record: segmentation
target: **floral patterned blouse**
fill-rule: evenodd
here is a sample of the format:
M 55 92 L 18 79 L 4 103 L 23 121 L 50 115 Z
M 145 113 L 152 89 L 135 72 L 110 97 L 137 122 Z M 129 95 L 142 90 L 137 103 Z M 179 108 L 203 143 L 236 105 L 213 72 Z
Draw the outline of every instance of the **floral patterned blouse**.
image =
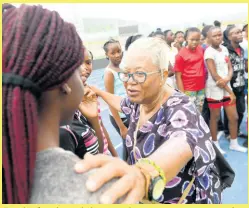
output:
M 135 149 L 136 159 L 145 158 L 151 155 L 159 147 L 168 140 L 186 140 L 192 150 L 193 156 L 192 160 L 187 163 L 173 180 L 167 182 L 163 193 L 158 202 L 168 204 L 177 204 L 183 192 L 190 182 L 194 174 L 196 178 L 190 191 L 183 203 L 190 204 L 194 203 L 203 204 L 213 203 L 217 204 L 221 202 L 220 180 L 217 176 L 217 170 L 214 164 L 214 162 L 216 155 L 213 146 L 209 129 L 202 116 L 186 95 L 183 94 L 178 91 L 175 91 L 154 115 L 138 130 L 137 137 L 137 141 Z M 127 162 L 130 164 L 135 164 L 135 159 L 133 153 L 134 138 L 133 137 L 140 114 L 139 104 L 131 103 L 128 98 L 124 98 L 121 103 L 121 109 L 125 114 L 130 116 L 130 122 L 128 132 L 126 139 L 126 145 L 129 157 Z M 161 158 L 166 160 L 171 158 Z

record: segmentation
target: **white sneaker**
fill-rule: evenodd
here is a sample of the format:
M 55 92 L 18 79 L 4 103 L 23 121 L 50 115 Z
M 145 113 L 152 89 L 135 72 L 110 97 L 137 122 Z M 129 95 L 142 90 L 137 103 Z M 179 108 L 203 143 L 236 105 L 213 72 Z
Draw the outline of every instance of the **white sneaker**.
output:
M 240 152 L 246 153 L 248 150 L 247 148 L 243 147 L 238 144 L 232 144 L 234 145 L 230 144 L 229 149 Z
M 221 148 L 219 144 L 214 143 L 219 151 L 222 153 L 220 154 L 224 154 L 223 155 L 227 153 L 223 150 Z
M 224 132 L 225 131 L 219 131 L 217 135 L 217 140 L 219 141 L 222 136 L 223 136 Z

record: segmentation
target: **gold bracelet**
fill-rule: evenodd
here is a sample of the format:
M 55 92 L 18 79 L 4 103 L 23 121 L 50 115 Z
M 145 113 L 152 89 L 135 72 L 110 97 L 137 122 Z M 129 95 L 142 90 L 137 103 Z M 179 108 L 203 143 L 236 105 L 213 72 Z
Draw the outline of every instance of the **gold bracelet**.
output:
M 162 178 L 166 186 L 166 181 L 167 183 L 164 171 L 157 165 L 156 166 L 155 162 L 149 159 L 145 158 L 142 158 L 138 160 L 138 163 L 143 163 L 148 164 L 154 167 L 155 169 L 156 170 L 157 170 L 159 174 Z

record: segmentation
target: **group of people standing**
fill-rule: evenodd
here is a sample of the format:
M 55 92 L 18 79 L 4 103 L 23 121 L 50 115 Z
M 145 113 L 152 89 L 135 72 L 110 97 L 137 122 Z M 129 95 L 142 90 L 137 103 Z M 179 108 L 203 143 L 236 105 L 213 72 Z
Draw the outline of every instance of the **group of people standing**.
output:
M 211 131 L 213 141 L 221 152 L 226 154 L 220 147 L 218 140 L 221 134 L 217 134 L 217 129 L 222 130 L 230 141 L 230 149 L 246 153 L 247 149 L 238 145 L 237 136 L 247 137 L 247 135 L 241 134 L 240 127 L 244 116 L 247 93 L 248 82 L 247 73 L 248 68 L 247 61 L 248 57 L 247 40 L 248 36 L 247 27 L 247 23 L 242 29 L 234 25 L 229 25 L 223 32 L 216 20 L 214 25 L 205 25 L 201 32 L 198 28 L 190 28 L 184 33 L 181 31 L 176 32 L 174 39 L 172 31 L 168 30 L 163 32 L 158 28 L 155 33 L 150 34 L 150 36 L 162 38 L 166 42 L 169 49 L 169 53 L 171 58 L 170 63 L 172 65 L 167 82 L 168 84 L 189 96 L 198 109 L 202 114 Z M 224 122 L 221 121 L 221 108 L 224 107 Z M 247 147 L 247 141 L 243 145 Z
M 150 38 L 139 35 L 129 37 L 125 46 L 127 51 L 123 54 L 120 43 L 112 38 L 102 46 L 109 61 L 104 74 L 105 90 L 101 90 L 86 83 L 92 71 L 93 54 L 85 47 L 74 26 L 64 21 L 57 12 L 44 9 L 40 6 L 22 5 L 18 8 L 5 3 L 2 10 L 3 22 L 3 91 L 3 119 L 3 164 L 2 195 L 3 203 L 13 204 L 20 203 L 92 204 L 97 203 L 146 203 L 187 204 L 198 203 L 202 204 L 221 203 L 221 193 L 227 186 L 221 179 L 215 159 L 217 153 L 212 141 L 216 136 L 216 127 L 211 121 L 217 122 L 219 118 L 218 110 L 223 105 L 227 113 L 231 140 L 230 149 L 245 152 L 246 150 L 237 143 L 237 97 L 245 92 L 235 90 L 244 88 L 244 50 L 238 45 L 242 39 L 241 30 L 236 27 L 228 28 L 227 36 L 231 49 L 220 46 L 223 37 L 220 28 L 212 27 L 206 33 L 209 46 L 204 53 L 200 44 L 201 32 L 196 28 L 189 28 L 186 33 L 178 32 L 175 36 L 170 29 L 162 33 L 159 29 Z M 101 117 L 98 97 L 102 98 L 110 107 L 110 120 L 123 139 L 126 151 L 123 160 L 118 157 Z M 201 115 L 205 94 L 210 111 L 210 129 Z M 206 87 L 215 89 L 203 91 Z

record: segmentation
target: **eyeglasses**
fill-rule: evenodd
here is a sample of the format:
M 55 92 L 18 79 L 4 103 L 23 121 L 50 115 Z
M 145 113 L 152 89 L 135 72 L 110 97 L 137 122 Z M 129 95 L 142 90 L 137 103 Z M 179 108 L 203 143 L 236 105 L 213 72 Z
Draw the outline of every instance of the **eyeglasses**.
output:
M 155 73 L 159 73 L 161 72 L 159 69 L 158 71 L 146 73 L 147 72 L 138 72 L 132 73 L 118 72 L 119 79 L 123 82 L 128 82 L 130 78 L 131 76 L 133 80 L 133 81 L 137 83 L 143 83 L 145 82 L 148 75 L 157 74 Z

